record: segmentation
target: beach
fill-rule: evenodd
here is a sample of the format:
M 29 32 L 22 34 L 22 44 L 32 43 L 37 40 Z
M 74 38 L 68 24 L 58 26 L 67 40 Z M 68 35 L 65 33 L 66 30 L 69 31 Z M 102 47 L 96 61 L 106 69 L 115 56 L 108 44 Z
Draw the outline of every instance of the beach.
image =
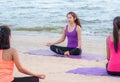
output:
M 83 0 L 49 0 L 51 1 L 45 0 L 0 0 L 0 6 L 1 10 L 0 15 L 0 25 L 7 25 L 11 28 L 12 32 L 11 46 L 17 49 L 21 62 L 23 66 L 31 71 L 36 73 L 41 74 L 41 73 L 46 75 L 46 79 L 42 80 L 39 81 L 42 82 L 114 82 L 120 82 L 120 78 L 113 77 L 107 76 L 96 76 L 92 75 L 76 74 L 66 73 L 67 71 L 72 70 L 78 68 L 89 68 L 96 67 L 105 68 L 107 61 L 107 59 L 96 60 L 96 59 L 89 60 L 84 58 L 78 59 L 68 58 L 49 56 L 44 56 L 44 54 L 37 55 L 33 54 L 31 55 L 25 52 L 28 52 L 32 50 L 49 50 L 49 47 L 45 46 L 47 42 L 53 42 L 60 38 L 63 30 L 63 27 L 67 25 L 68 24 L 66 14 L 71 11 L 75 12 L 79 18 L 82 26 L 82 53 L 83 57 L 86 54 L 92 57 L 93 55 L 97 57 L 99 57 L 104 56 L 106 59 L 106 37 L 110 34 L 112 33 L 112 28 L 113 28 L 112 24 L 114 17 L 119 16 L 120 12 L 120 6 L 119 8 L 120 2 L 119 0 Z M 21 73 L 15 68 L 14 76 L 17 77 L 23 77 L 27 75 Z M 64 40 L 66 41 L 58 45 L 65 46 L 66 46 L 67 40 Z
M 49 49 L 45 44 L 50 41 L 54 41 L 58 39 L 59 34 L 55 36 L 50 35 L 48 36 L 47 34 L 43 36 L 43 34 L 41 35 L 33 35 L 35 36 L 29 35 L 13 35 L 12 37 L 12 41 L 11 43 L 13 47 L 15 47 L 18 51 L 21 62 L 24 67 L 32 71 L 32 72 L 46 74 L 46 79 L 42 80 L 39 81 L 42 82 L 114 82 L 119 82 L 120 80 L 120 78 L 111 77 L 105 76 L 96 76 L 88 75 L 76 74 L 72 74 L 66 73 L 68 70 L 75 69 L 79 67 L 101 67 L 105 68 L 105 66 L 107 62 L 107 60 L 98 60 L 100 61 L 93 60 L 79 59 L 75 59 L 59 57 L 48 56 L 36 55 L 32 54 L 34 55 L 25 54 L 25 52 L 32 50 L 47 49 Z M 101 39 L 98 39 L 86 37 L 81 37 L 83 38 L 82 45 L 83 54 L 85 53 L 89 54 L 100 55 L 104 55 L 106 54 L 105 49 L 105 38 Z M 27 76 L 21 73 L 15 68 L 14 76 L 17 77 L 22 77 Z M 59 45 L 61 45 L 65 46 L 66 45 L 66 41 L 63 43 Z

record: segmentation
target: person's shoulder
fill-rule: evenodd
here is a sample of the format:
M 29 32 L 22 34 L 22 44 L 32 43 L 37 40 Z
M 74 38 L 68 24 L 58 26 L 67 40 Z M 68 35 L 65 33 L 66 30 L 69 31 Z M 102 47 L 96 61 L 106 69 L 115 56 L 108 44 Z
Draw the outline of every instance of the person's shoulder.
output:
M 80 26 L 78 24 L 76 27 L 76 30 L 80 30 L 81 31 L 82 30 Z
M 109 39 L 113 41 L 113 34 L 109 34 L 106 39 L 107 41 Z
M 109 34 L 111 35 L 109 36 L 111 41 L 114 41 L 114 37 L 113 34 Z
M 109 38 L 113 38 L 113 34 L 109 34 L 107 37 L 107 38 L 111 37 Z
M 63 29 L 66 30 L 66 27 L 69 25 L 65 25 Z
M 10 51 L 13 53 L 16 53 L 17 50 L 16 49 L 11 47 L 9 50 Z

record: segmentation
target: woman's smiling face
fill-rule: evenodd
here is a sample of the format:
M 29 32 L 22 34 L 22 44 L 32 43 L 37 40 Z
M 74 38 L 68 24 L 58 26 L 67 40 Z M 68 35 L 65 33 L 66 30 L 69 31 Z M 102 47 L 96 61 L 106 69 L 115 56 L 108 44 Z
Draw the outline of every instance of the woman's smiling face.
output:
M 74 18 L 70 13 L 69 15 L 68 13 L 67 18 L 68 23 L 74 23 L 75 19 Z

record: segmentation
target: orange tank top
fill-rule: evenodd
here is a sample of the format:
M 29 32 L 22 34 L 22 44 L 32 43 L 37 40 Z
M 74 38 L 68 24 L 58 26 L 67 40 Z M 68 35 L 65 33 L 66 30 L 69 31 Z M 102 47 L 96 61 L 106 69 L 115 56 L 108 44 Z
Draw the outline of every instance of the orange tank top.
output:
M 0 82 L 9 82 L 13 81 L 13 76 L 14 62 L 12 61 L 4 61 L 2 58 L 3 50 L 0 50 Z

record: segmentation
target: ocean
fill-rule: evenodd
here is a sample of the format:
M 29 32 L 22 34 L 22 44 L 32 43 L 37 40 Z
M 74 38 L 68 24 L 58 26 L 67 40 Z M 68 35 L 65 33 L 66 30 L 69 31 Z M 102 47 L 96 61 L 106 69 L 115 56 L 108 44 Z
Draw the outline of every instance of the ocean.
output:
M 12 29 L 16 29 L 16 33 L 18 29 L 20 31 L 25 31 L 26 27 L 30 29 L 26 29 L 26 31 L 31 31 L 44 32 L 44 31 L 51 32 L 56 32 L 60 33 L 62 31 L 62 27 L 64 27 L 67 23 L 66 18 L 66 14 L 70 11 L 74 11 L 79 17 L 82 25 L 83 35 L 94 36 L 106 36 L 112 32 L 113 25 L 112 27 L 112 25 L 114 17 L 119 16 L 120 14 L 120 9 L 119 4 L 120 6 L 120 0 L 0 0 L 0 25 L 4 25 L 2 24 L 9 25 Z M 38 31 L 36 30 L 39 29 Z M 23 27 L 24 29 L 22 29 Z

